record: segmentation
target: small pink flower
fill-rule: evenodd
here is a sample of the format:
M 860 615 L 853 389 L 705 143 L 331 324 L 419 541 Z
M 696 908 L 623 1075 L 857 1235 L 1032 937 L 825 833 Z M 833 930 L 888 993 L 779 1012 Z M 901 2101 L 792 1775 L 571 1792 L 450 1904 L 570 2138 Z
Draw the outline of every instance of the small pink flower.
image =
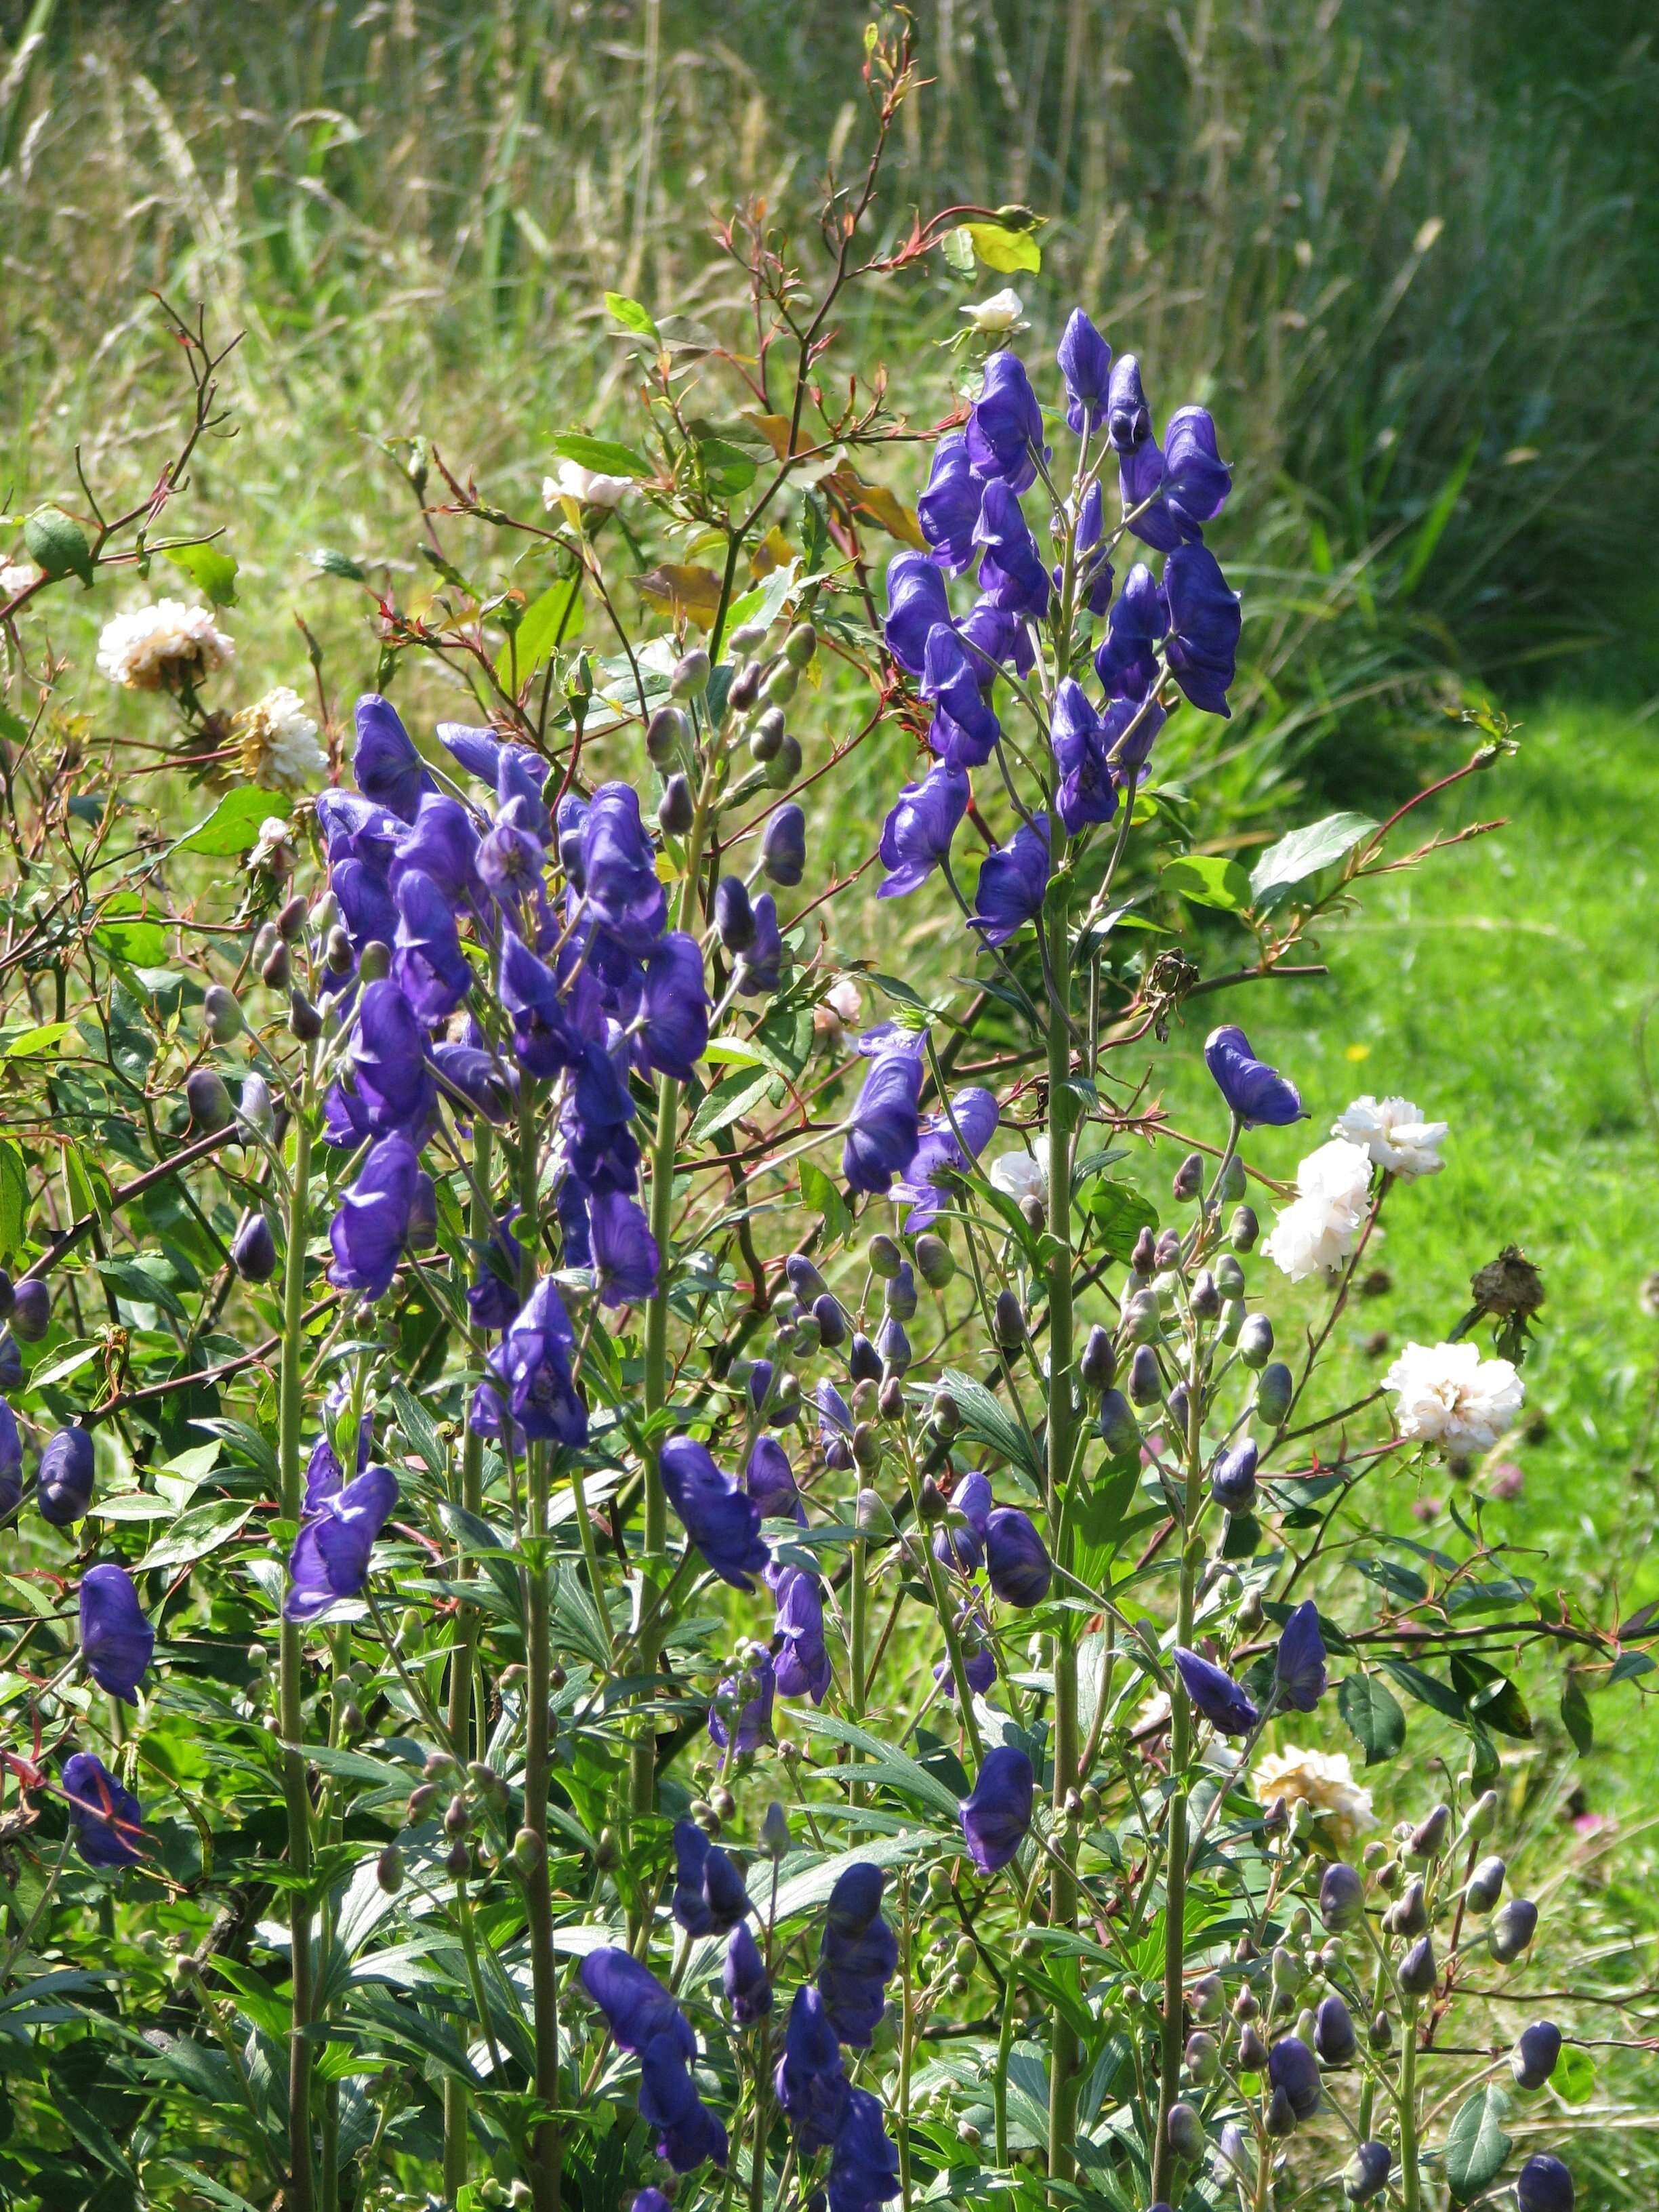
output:
M 1523 1468 L 1517 1463 L 1507 1461 L 1499 1463 L 1492 1472 L 1488 1480 L 1489 1493 L 1495 1498 L 1504 1500 L 1514 1499 L 1523 1491 L 1525 1479 Z

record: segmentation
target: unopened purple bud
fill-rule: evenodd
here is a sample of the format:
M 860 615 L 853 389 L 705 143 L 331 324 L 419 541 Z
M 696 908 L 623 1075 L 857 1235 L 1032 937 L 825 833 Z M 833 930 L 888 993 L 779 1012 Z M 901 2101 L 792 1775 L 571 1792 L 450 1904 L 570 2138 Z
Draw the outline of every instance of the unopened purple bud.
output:
M 914 1272 L 909 1261 L 902 1261 L 896 1273 L 885 1286 L 884 1301 L 887 1312 L 902 1322 L 915 1316 L 918 1303 Z
M 44 1279 L 26 1278 L 15 1285 L 11 1320 L 11 1330 L 21 1341 L 35 1342 L 44 1337 L 50 1324 L 52 1299 L 49 1285 Z
M 1109 1389 L 1115 1380 L 1116 1367 L 1115 1353 L 1110 1333 L 1100 1324 L 1091 1327 L 1079 1364 L 1079 1376 L 1086 1388 L 1101 1391 Z
M 1322 1877 L 1319 1895 L 1319 1914 L 1327 1930 L 1338 1933 L 1357 1924 L 1364 1911 L 1364 1886 L 1362 1878 L 1355 1868 L 1337 1861 L 1327 1866 Z
M 1284 2092 L 1298 2122 L 1311 2118 L 1319 2108 L 1322 2093 L 1318 2067 L 1313 2051 L 1297 2036 L 1285 2036 L 1276 2042 L 1269 2053 L 1268 2076 L 1275 2090 Z
M 1266 1315 L 1257 1313 L 1249 1315 L 1241 1324 L 1237 1340 L 1237 1349 L 1241 1361 L 1249 1369 L 1259 1370 L 1264 1368 L 1271 1356 L 1274 1340 L 1272 1323 Z
M 1314 2047 L 1319 2058 L 1328 2067 L 1345 2067 L 1352 2062 L 1358 2045 L 1352 2018 L 1340 1996 L 1334 1993 L 1322 1999 L 1315 2015 Z
M 802 808 L 792 802 L 778 808 L 769 818 L 763 838 L 762 858 L 763 870 L 770 880 L 782 887 L 794 887 L 801 882 L 806 859 L 805 818 Z
M 1157 1356 L 1150 1346 L 1143 1345 L 1137 1347 L 1131 1362 L 1128 1375 L 1128 1397 L 1136 1406 L 1149 1406 L 1157 1402 L 1162 1395 L 1162 1380 Z
M 1387 2144 L 1373 2139 L 1358 2145 L 1342 2172 L 1342 2184 L 1345 2197 L 1350 2203 L 1365 2203 L 1375 2198 L 1386 2187 L 1391 2169 L 1391 2154 Z
M 1190 2104 L 1178 2100 L 1170 2106 L 1166 2124 L 1170 2148 L 1178 2158 L 1194 2160 L 1202 2157 L 1206 2139 L 1202 2122 L 1196 2110 Z
M 1231 1516 L 1249 1512 L 1257 1496 L 1258 1449 L 1254 1439 L 1247 1436 L 1218 1459 L 1210 1473 L 1210 1491 L 1216 1503 Z
M 215 1070 L 204 1066 L 193 1069 L 185 1079 L 185 1092 L 193 1129 L 198 1135 L 212 1133 L 226 1127 L 232 1119 L 234 1111 L 229 1094 L 222 1077 Z
M 249 1215 L 238 1231 L 229 1249 L 236 1273 L 244 1279 L 258 1283 L 268 1281 L 276 1270 L 277 1255 L 270 1221 L 262 1211 Z
M 1502 1894 L 1507 1870 L 1505 1862 L 1495 1854 L 1482 1859 L 1476 1866 L 1466 1886 L 1466 1895 L 1469 1909 L 1480 1914 L 1491 1913 Z
M 682 837 L 690 833 L 696 817 L 695 802 L 688 778 L 677 770 L 666 781 L 658 808 L 658 823 L 665 834 Z
M 993 1331 L 996 1341 L 1005 1352 L 1016 1352 L 1024 1345 L 1026 1334 L 1024 1316 L 1018 1294 L 1011 1289 L 1006 1288 L 998 1292 L 993 1311 Z
M 714 924 L 723 946 L 731 954 L 746 950 L 754 941 L 756 928 L 753 909 L 746 887 L 740 878 L 726 875 L 716 886 L 714 902 Z
M 1257 1386 L 1256 1407 L 1263 1421 L 1275 1429 L 1281 1425 L 1288 1416 L 1294 1392 L 1294 1381 L 1289 1368 L 1284 1362 L 1272 1362 L 1262 1370 Z
M 817 1324 L 821 1344 L 827 1349 L 836 1349 L 847 1338 L 847 1325 L 842 1308 L 832 1294 L 826 1291 L 813 1302 L 811 1310 Z
M 855 1330 L 852 1337 L 848 1358 L 848 1367 L 851 1378 L 855 1383 L 861 1381 L 879 1382 L 882 1375 L 881 1356 L 866 1335 Z
M 1536 1905 L 1525 1898 L 1512 1898 L 1499 1909 L 1492 1922 L 1489 1942 L 1494 1956 L 1502 1963 L 1509 1964 L 1529 1946 L 1535 1934 L 1539 1917 Z
M 1194 1152 L 1184 1158 L 1176 1170 L 1172 1182 L 1172 1194 L 1178 1201 L 1189 1202 L 1201 1194 L 1205 1176 L 1205 1162 L 1202 1155 Z
M 1540 2087 L 1553 2075 L 1562 2049 L 1563 2039 L 1558 2026 L 1548 2021 L 1539 2021 L 1523 2029 L 1510 2055 L 1510 2068 L 1517 2086 L 1528 2090 Z
M 1134 1273 L 1143 1278 L 1150 1278 L 1157 1268 L 1156 1247 L 1150 1226 L 1142 1225 L 1132 1253 L 1130 1263 Z
M 876 1340 L 884 1374 L 903 1375 L 909 1365 L 912 1355 L 909 1341 L 901 1322 L 890 1314 L 883 1322 Z
M 1573 2212 L 1575 2195 L 1571 2175 L 1563 2162 L 1550 2154 L 1540 2153 L 1528 2157 L 1516 2180 L 1516 2212 Z
M 1236 1253 L 1248 1253 L 1254 1249 L 1260 1234 L 1259 1219 L 1254 1209 L 1248 1204 L 1239 1204 L 1231 1218 L 1228 1232 L 1229 1241 Z
M 1408 1995 L 1420 1996 L 1428 1994 L 1434 1987 L 1438 1974 L 1431 1936 L 1425 1935 L 1413 1942 L 1399 1964 L 1398 1978 L 1401 1989 Z
M 1139 1427 L 1129 1403 L 1121 1391 L 1110 1388 L 1103 1394 L 1099 1421 L 1100 1436 L 1114 1458 L 1139 1453 L 1141 1439 Z
M 810 1304 L 823 1295 L 828 1286 L 813 1261 L 805 1252 L 789 1255 L 785 1262 L 785 1276 L 797 1297 Z

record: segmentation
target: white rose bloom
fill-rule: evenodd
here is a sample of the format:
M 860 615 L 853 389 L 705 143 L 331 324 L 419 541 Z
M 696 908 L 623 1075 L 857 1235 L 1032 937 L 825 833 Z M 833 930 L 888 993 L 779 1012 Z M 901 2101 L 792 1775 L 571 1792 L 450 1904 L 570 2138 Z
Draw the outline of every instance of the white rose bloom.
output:
M 1035 1138 L 1031 1153 L 1022 1149 L 1000 1154 L 990 1165 L 988 1176 L 994 1187 L 1018 1201 L 1030 1196 L 1045 1200 L 1048 1188 L 1048 1142 L 1045 1134 Z
M 633 487 L 632 478 L 590 471 L 570 460 L 561 460 L 556 474 L 544 477 L 543 483 L 544 503 L 550 510 L 564 496 L 589 507 L 613 508 Z
M 261 823 L 258 840 L 248 854 L 245 866 L 251 872 L 262 867 L 272 867 L 284 873 L 291 872 L 295 861 L 291 824 L 285 817 L 267 817 Z
M 981 302 L 963 307 L 959 311 L 976 331 L 989 335 L 1007 335 L 1024 328 L 1022 299 L 1012 288 L 1008 288 Z
M 25 562 L 0 565 L 0 597 L 9 599 L 28 587 L 36 581 L 40 573 L 32 563 Z
M 1297 1198 L 1280 1212 L 1262 1246 L 1263 1252 L 1294 1281 L 1334 1273 L 1351 1255 L 1368 1211 L 1371 1167 L 1370 1154 L 1361 1146 L 1339 1137 L 1303 1159 L 1297 1170 Z
M 313 787 L 325 777 L 329 763 L 318 743 L 318 723 L 306 713 L 301 698 L 289 687 L 276 687 L 237 718 L 242 773 L 261 789 L 299 792 Z
M 1257 1760 L 1251 1777 L 1258 1802 L 1265 1808 L 1281 1796 L 1289 1803 L 1305 1802 L 1320 1816 L 1319 1829 L 1331 1841 L 1344 1848 L 1361 1832 L 1376 1824 L 1371 1794 L 1356 1781 L 1346 1753 L 1325 1753 L 1287 1745 L 1282 1753 L 1267 1753 Z
M 1514 1422 L 1524 1401 L 1524 1387 L 1515 1366 L 1506 1359 L 1483 1360 L 1477 1346 L 1465 1341 L 1426 1346 L 1413 1342 L 1407 1345 L 1382 1379 L 1382 1387 L 1396 1395 L 1396 1425 L 1401 1437 L 1441 1445 L 1451 1454 L 1468 1455 L 1489 1450 Z
M 96 664 L 105 675 L 126 688 L 141 690 L 175 690 L 186 682 L 193 684 L 228 663 L 235 656 L 234 641 L 215 626 L 212 611 L 168 599 L 115 617 L 102 629 Z
M 1407 1180 L 1438 1173 L 1444 1164 L 1439 1152 L 1449 1131 L 1448 1123 L 1425 1121 L 1414 1102 L 1395 1096 L 1378 1100 L 1368 1094 L 1355 1100 L 1334 1125 L 1334 1134 L 1365 1147 L 1372 1162 Z

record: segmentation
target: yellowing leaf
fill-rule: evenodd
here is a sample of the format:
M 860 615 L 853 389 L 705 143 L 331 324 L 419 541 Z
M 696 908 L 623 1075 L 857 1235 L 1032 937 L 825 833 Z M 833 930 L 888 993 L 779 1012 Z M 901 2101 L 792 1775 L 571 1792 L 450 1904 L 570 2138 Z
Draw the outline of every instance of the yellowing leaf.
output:
M 781 460 L 787 457 L 790 448 L 789 441 L 790 426 L 789 418 L 784 416 L 757 411 L 746 411 L 744 419 L 754 424 L 771 447 L 775 457 Z M 800 450 L 799 440 L 796 440 L 796 451 Z
M 1036 271 L 1041 268 L 1041 250 L 1031 231 L 1011 232 L 994 224 L 971 223 L 965 226 L 980 261 L 988 268 L 999 272 Z
M 789 565 L 795 558 L 793 548 L 779 526 L 774 525 L 753 551 L 750 563 L 751 573 L 757 580 Z
M 925 552 L 928 544 L 921 531 L 915 511 L 903 504 L 884 486 L 863 483 L 849 469 L 838 470 L 830 481 L 855 512 L 876 523 L 884 532 L 903 544 Z
M 712 570 L 702 567 L 665 563 L 637 579 L 638 588 L 645 597 L 670 610 L 675 619 L 688 618 L 703 629 L 711 627 L 720 602 L 721 580 Z

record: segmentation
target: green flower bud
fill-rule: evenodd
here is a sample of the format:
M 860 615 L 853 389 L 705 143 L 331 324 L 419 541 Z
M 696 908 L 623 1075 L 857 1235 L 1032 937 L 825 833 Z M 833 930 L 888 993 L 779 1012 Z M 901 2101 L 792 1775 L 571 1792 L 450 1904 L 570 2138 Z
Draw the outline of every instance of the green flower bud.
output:
M 234 993 L 225 985 L 216 982 L 207 985 L 203 996 L 203 1032 L 215 1042 L 230 1042 L 244 1028 L 244 1018 L 240 1006 Z
M 1178 2158 L 1195 2161 L 1203 2155 L 1206 2140 L 1202 2122 L 1197 2112 L 1190 2104 L 1178 2100 L 1170 2109 L 1167 2122 L 1167 2136 L 1170 2148 Z
M 878 1232 L 869 1238 L 866 1249 L 866 1261 L 872 1273 L 879 1279 L 889 1281 L 897 1277 L 903 1264 L 903 1255 L 895 1240 L 884 1233 Z
M 785 638 L 782 649 L 785 659 L 796 670 L 805 670 L 811 663 L 817 651 L 817 642 L 815 629 L 810 622 L 799 622 L 793 627 Z
M 707 650 L 698 647 L 686 653 L 677 665 L 671 676 L 670 687 L 671 696 L 678 702 L 700 696 L 707 689 L 710 673 L 710 660 Z
M 1284 1362 L 1273 1362 L 1262 1370 L 1257 1384 L 1256 1408 L 1264 1423 L 1276 1428 L 1283 1425 L 1289 1413 L 1294 1392 L 1293 1379 L 1289 1367 Z
M 371 939 L 363 945 L 359 959 L 359 978 L 365 984 L 386 978 L 391 972 L 392 957 L 390 947 L 379 939 Z
M 672 763 L 690 739 L 690 725 L 683 711 L 678 706 L 669 705 L 659 708 L 652 714 L 646 726 L 645 743 L 648 758 L 659 769 Z
M 395 1843 L 386 1846 L 379 1855 L 376 1863 L 376 1878 L 380 1888 L 387 1895 L 396 1895 L 404 1885 L 404 1873 L 403 1854 Z
M 752 759 L 758 764 L 766 764 L 776 757 L 786 737 L 785 717 L 781 708 L 772 708 L 763 713 L 749 738 L 749 750 Z
M 939 1290 L 944 1288 L 956 1274 L 956 1264 L 949 1246 L 942 1237 L 932 1232 L 925 1232 L 917 1237 L 915 1247 L 915 1268 L 929 1288 Z
M 1229 1241 L 1236 1252 L 1248 1253 L 1255 1246 L 1260 1232 L 1259 1220 L 1253 1208 L 1246 1204 L 1237 1206 L 1230 1221 L 1228 1233 Z

